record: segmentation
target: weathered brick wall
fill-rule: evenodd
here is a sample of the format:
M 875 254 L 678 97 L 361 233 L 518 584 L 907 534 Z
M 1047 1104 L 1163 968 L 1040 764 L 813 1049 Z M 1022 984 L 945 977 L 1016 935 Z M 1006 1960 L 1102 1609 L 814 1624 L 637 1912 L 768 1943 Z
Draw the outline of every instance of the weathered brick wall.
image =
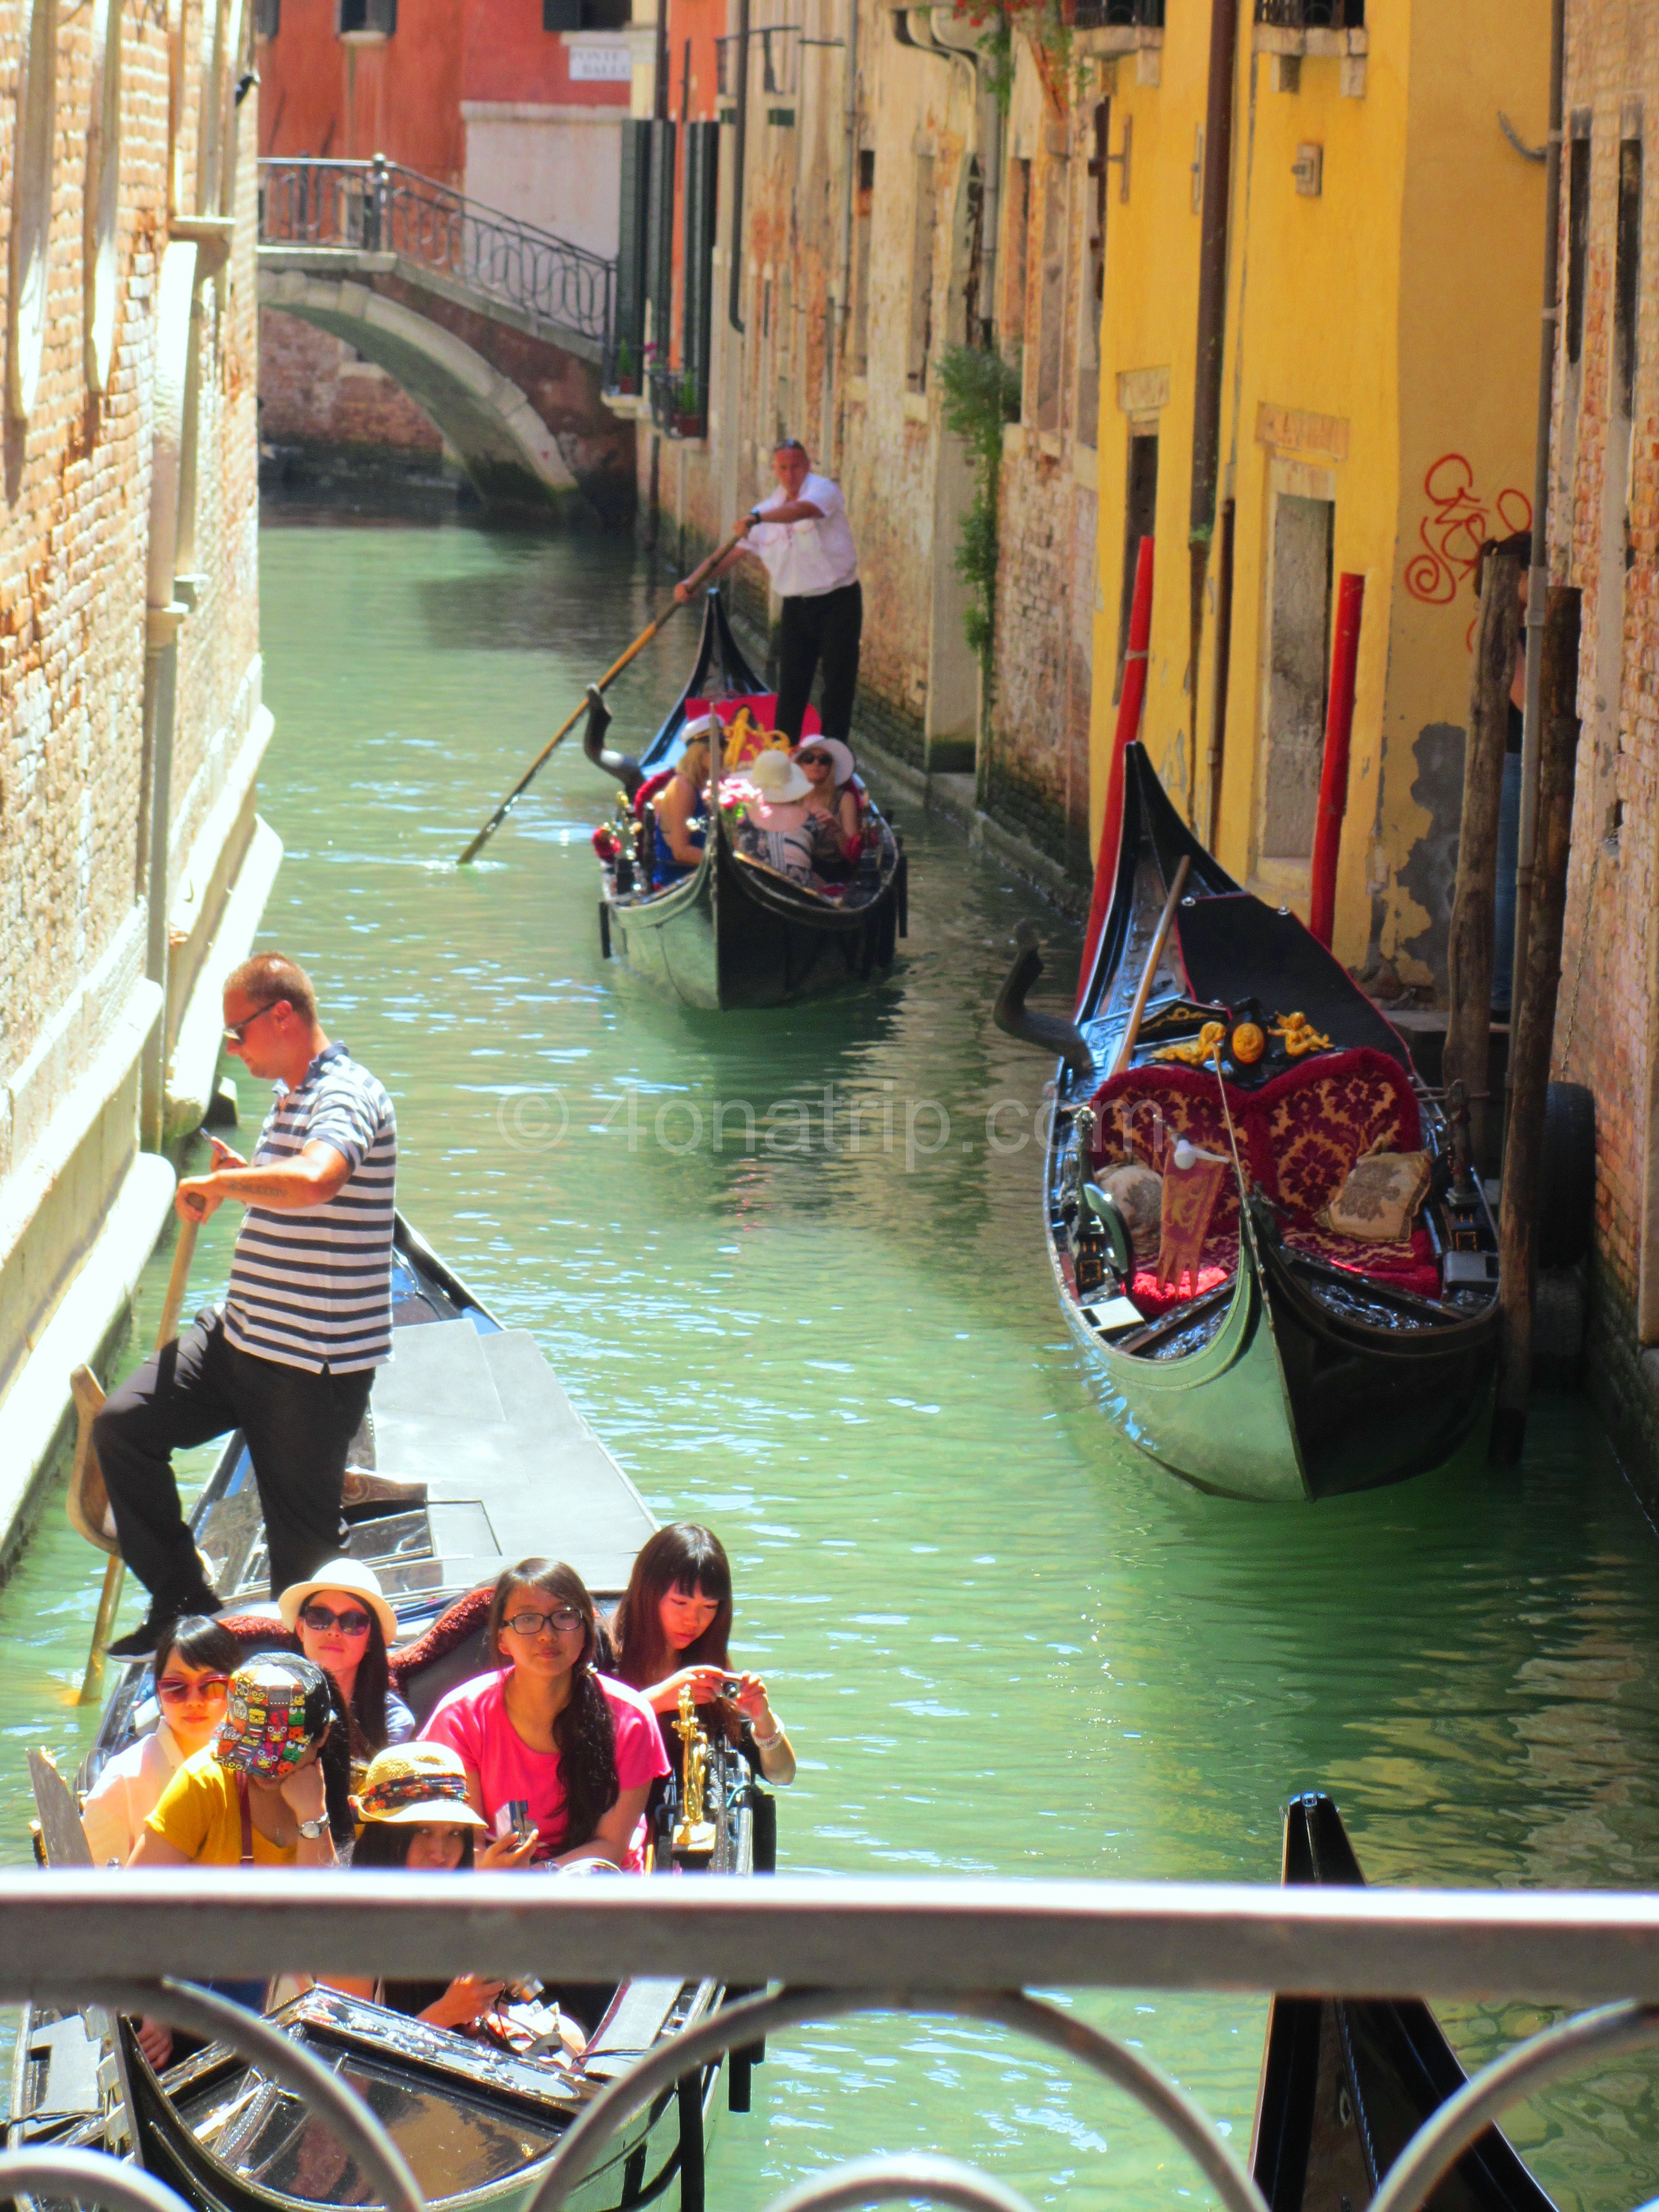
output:
M 1659 550 L 1659 367 L 1652 336 L 1659 310 L 1659 209 L 1651 122 L 1659 113 L 1659 17 L 1636 0 L 1571 0 L 1565 102 L 1579 131 L 1589 117 L 1590 188 L 1581 363 L 1558 374 L 1556 492 L 1552 512 L 1552 574 L 1583 590 L 1579 706 L 1583 716 L 1554 1073 L 1595 1090 L 1598 1126 L 1597 1229 L 1599 1291 L 1603 1298 L 1634 1302 L 1641 1273 L 1644 1204 L 1655 1094 L 1652 975 L 1659 724 L 1659 609 L 1654 563 Z M 1607 482 L 1613 388 L 1615 251 L 1620 137 L 1641 130 L 1639 102 L 1649 121 L 1643 196 L 1638 332 L 1628 489 Z M 1598 1332 L 1610 1357 L 1621 1343 L 1635 1356 L 1628 1317 Z M 1603 599 L 1623 585 L 1624 609 Z
M 441 452 L 442 438 L 423 410 L 383 371 L 371 364 L 349 361 L 343 342 L 295 317 L 266 307 L 259 314 L 258 382 L 261 436 L 269 442 L 365 448 L 397 454 L 436 458 Z

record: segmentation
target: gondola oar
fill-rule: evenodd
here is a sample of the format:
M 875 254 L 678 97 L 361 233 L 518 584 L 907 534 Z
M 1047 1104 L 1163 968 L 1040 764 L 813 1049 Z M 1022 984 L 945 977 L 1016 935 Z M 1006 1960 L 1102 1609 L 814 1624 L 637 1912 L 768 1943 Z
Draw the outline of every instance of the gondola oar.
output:
M 1158 921 L 1121 1041 L 1111 1073 L 1115 1076 L 1128 1067 L 1156 972 L 1190 868 L 1190 856 L 1182 855 Z
M 473 861 L 556 748 L 587 711 L 588 701 L 586 693 L 548 742 L 517 783 L 460 855 L 457 865 L 464 866 Z M 602 694 L 614 679 L 651 641 L 674 614 L 682 602 L 673 599 L 605 673 L 593 688 Z M 689 594 L 735 550 L 747 532 L 736 532 L 701 564 L 684 582 Z
M 70 1520 L 79 1531 L 109 1552 L 87 1668 L 76 1703 L 95 1703 L 101 1689 L 106 1651 L 125 1579 L 125 1563 L 119 1550 L 102 1532 L 108 1498 L 92 1446 L 91 1423 L 104 1402 L 104 1394 L 88 1369 L 82 1366 L 71 1376 L 71 1389 L 80 1418 L 76 1449 L 70 1481 Z M 179 1229 L 153 1355 L 159 1358 L 175 1334 L 199 1226 L 196 1220 L 184 1220 Z

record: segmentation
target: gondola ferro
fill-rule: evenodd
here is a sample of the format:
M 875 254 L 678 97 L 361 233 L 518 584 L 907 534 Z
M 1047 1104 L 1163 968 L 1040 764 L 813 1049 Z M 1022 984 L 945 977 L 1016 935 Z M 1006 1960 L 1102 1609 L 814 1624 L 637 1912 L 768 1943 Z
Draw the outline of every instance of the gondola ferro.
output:
M 1403 1480 L 1445 1462 L 1487 1418 L 1498 1334 L 1497 1238 L 1483 1189 L 1468 1169 L 1465 1116 L 1420 1083 L 1402 1037 L 1288 908 L 1270 907 L 1236 884 L 1182 824 L 1139 743 L 1125 749 L 1122 827 L 1115 887 L 1074 1023 L 1028 1011 L 1024 1000 L 1042 964 L 1033 946 L 1023 947 L 996 1005 L 1000 1026 L 1060 1060 L 1043 1187 L 1048 1246 L 1064 1314 L 1094 1367 L 1109 1419 L 1164 1469 L 1212 1492 L 1258 1502 L 1311 1500 Z M 1173 1237 L 1170 1170 L 1213 1179 L 1190 1254 Z
M 648 746 L 638 758 L 613 750 L 605 742 L 610 717 L 596 690 L 591 691 L 584 748 L 591 760 L 623 785 L 617 823 L 602 825 L 594 840 L 603 866 L 599 917 L 602 948 L 692 1007 L 712 1010 L 768 1007 L 870 979 L 891 965 L 897 938 L 906 934 L 908 862 L 896 834 L 871 802 L 866 817 L 872 832 L 852 881 L 833 896 L 796 883 L 737 851 L 723 819 L 710 825 L 702 861 L 688 877 L 659 889 L 651 881 L 650 799 L 680 757 L 691 702 L 720 709 L 743 700 L 763 728 L 774 698 L 744 657 L 732 634 L 717 588 L 708 592 L 699 650 L 690 681 Z

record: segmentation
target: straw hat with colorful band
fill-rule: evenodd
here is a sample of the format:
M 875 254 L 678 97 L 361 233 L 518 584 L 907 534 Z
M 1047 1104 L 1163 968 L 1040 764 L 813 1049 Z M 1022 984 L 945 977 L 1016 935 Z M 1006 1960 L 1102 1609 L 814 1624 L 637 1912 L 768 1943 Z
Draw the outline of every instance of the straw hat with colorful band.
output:
M 466 1825 L 483 1829 L 488 1825 L 466 1802 L 466 1772 L 459 1755 L 447 1747 L 424 1743 L 386 1748 L 377 1754 L 368 1768 L 352 1805 L 357 1819 L 363 1823 Z
M 299 1766 L 325 1732 L 332 1713 L 327 1674 L 308 1660 L 285 1654 L 268 1654 L 253 1658 L 237 1669 L 230 1679 L 226 1714 L 214 1739 L 214 1759 L 228 1768 L 268 1781 L 279 1781 Z
M 284 1589 L 277 1601 L 282 1621 L 292 1631 L 296 1628 L 300 1611 L 315 1595 L 326 1590 L 337 1591 L 359 1598 L 379 1621 L 387 1645 L 395 1643 L 400 1632 L 397 1617 L 385 1598 L 374 1572 L 355 1559 L 341 1558 L 325 1563 L 310 1578 Z

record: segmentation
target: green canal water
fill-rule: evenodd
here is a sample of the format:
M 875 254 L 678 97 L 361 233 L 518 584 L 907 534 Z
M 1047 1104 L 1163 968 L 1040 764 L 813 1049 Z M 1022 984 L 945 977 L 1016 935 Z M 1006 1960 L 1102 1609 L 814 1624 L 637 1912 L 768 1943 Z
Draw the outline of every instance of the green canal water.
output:
M 265 695 L 277 718 L 261 803 L 288 848 L 264 931 L 318 976 L 327 1025 L 385 1079 L 398 1106 L 404 1208 L 504 1318 L 534 1330 L 568 1389 L 661 1515 L 708 1519 L 738 1563 L 738 1642 L 769 1679 L 803 1762 L 781 1810 L 781 1859 L 791 1870 L 1277 1879 L 1281 1804 L 1305 1786 L 1334 1792 L 1372 1880 L 1441 1885 L 1653 1887 L 1659 1829 L 1659 1551 L 1615 1460 L 1580 1406 L 1546 1401 L 1516 1476 L 1468 1463 L 1401 1488 L 1298 1511 L 1245 1508 L 1178 1490 L 1108 1436 L 1056 1310 L 1040 1236 L 1036 1119 L 1047 1067 L 994 1031 L 989 1009 L 1015 922 L 1036 917 L 1063 979 L 1075 968 L 1075 934 L 945 823 L 897 803 L 912 848 L 911 937 L 890 981 L 867 996 L 752 1018 L 690 1016 L 599 958 L 590 833 L 609 792 L 574 746 L 556 757 L 475 871 L 453 857 L 594 672 L 642 625 L 653 596 L 629 554 L 594 542 L 290 516 L 263 535 Z M 736 2212 L 841 2156 L 920 2146 L 983 2161 L 1042 2205 L 1146 2207 L 1205 2196 L 1194 2172 L 1116 2097 L 994 2030 L 934 2019 L 843 2023 L 775 2039 L 750 2117 L 721 2121 L 710 2200 Z M 71 1704 L 99 1577 L 54 1499 L 0 1602 L 0 1818 L 10 1856 L 27 1856 L 26 1747 L 43 1741 L 72 1769 L 93 1726 Z M 1648 2068 L 1636 2063 L 1517 2114 L 1513 2131 L 1563 2206 L 1624 2208 L 1659 2190 L 1659 2127 Z M 1129 2033 L 1248 2144 L 1265 2005 L 1149 1996 L 1079 1999 L 1080 2009 Z M 677 690 L 693 640 L 685 623 L 615 687 L 617 737 L 646 732 Z M 1460 2010 L 1449 2023 L 1467 2059 L 1491 2055 L 1537 2018 L 1519 2008 Z M 191 1296 L 217 1294 L 233 1225 L 222 1216 L 199 1249 Z M 166 1255 L 152 1267 L 137 1333 L 153 1327 Z

